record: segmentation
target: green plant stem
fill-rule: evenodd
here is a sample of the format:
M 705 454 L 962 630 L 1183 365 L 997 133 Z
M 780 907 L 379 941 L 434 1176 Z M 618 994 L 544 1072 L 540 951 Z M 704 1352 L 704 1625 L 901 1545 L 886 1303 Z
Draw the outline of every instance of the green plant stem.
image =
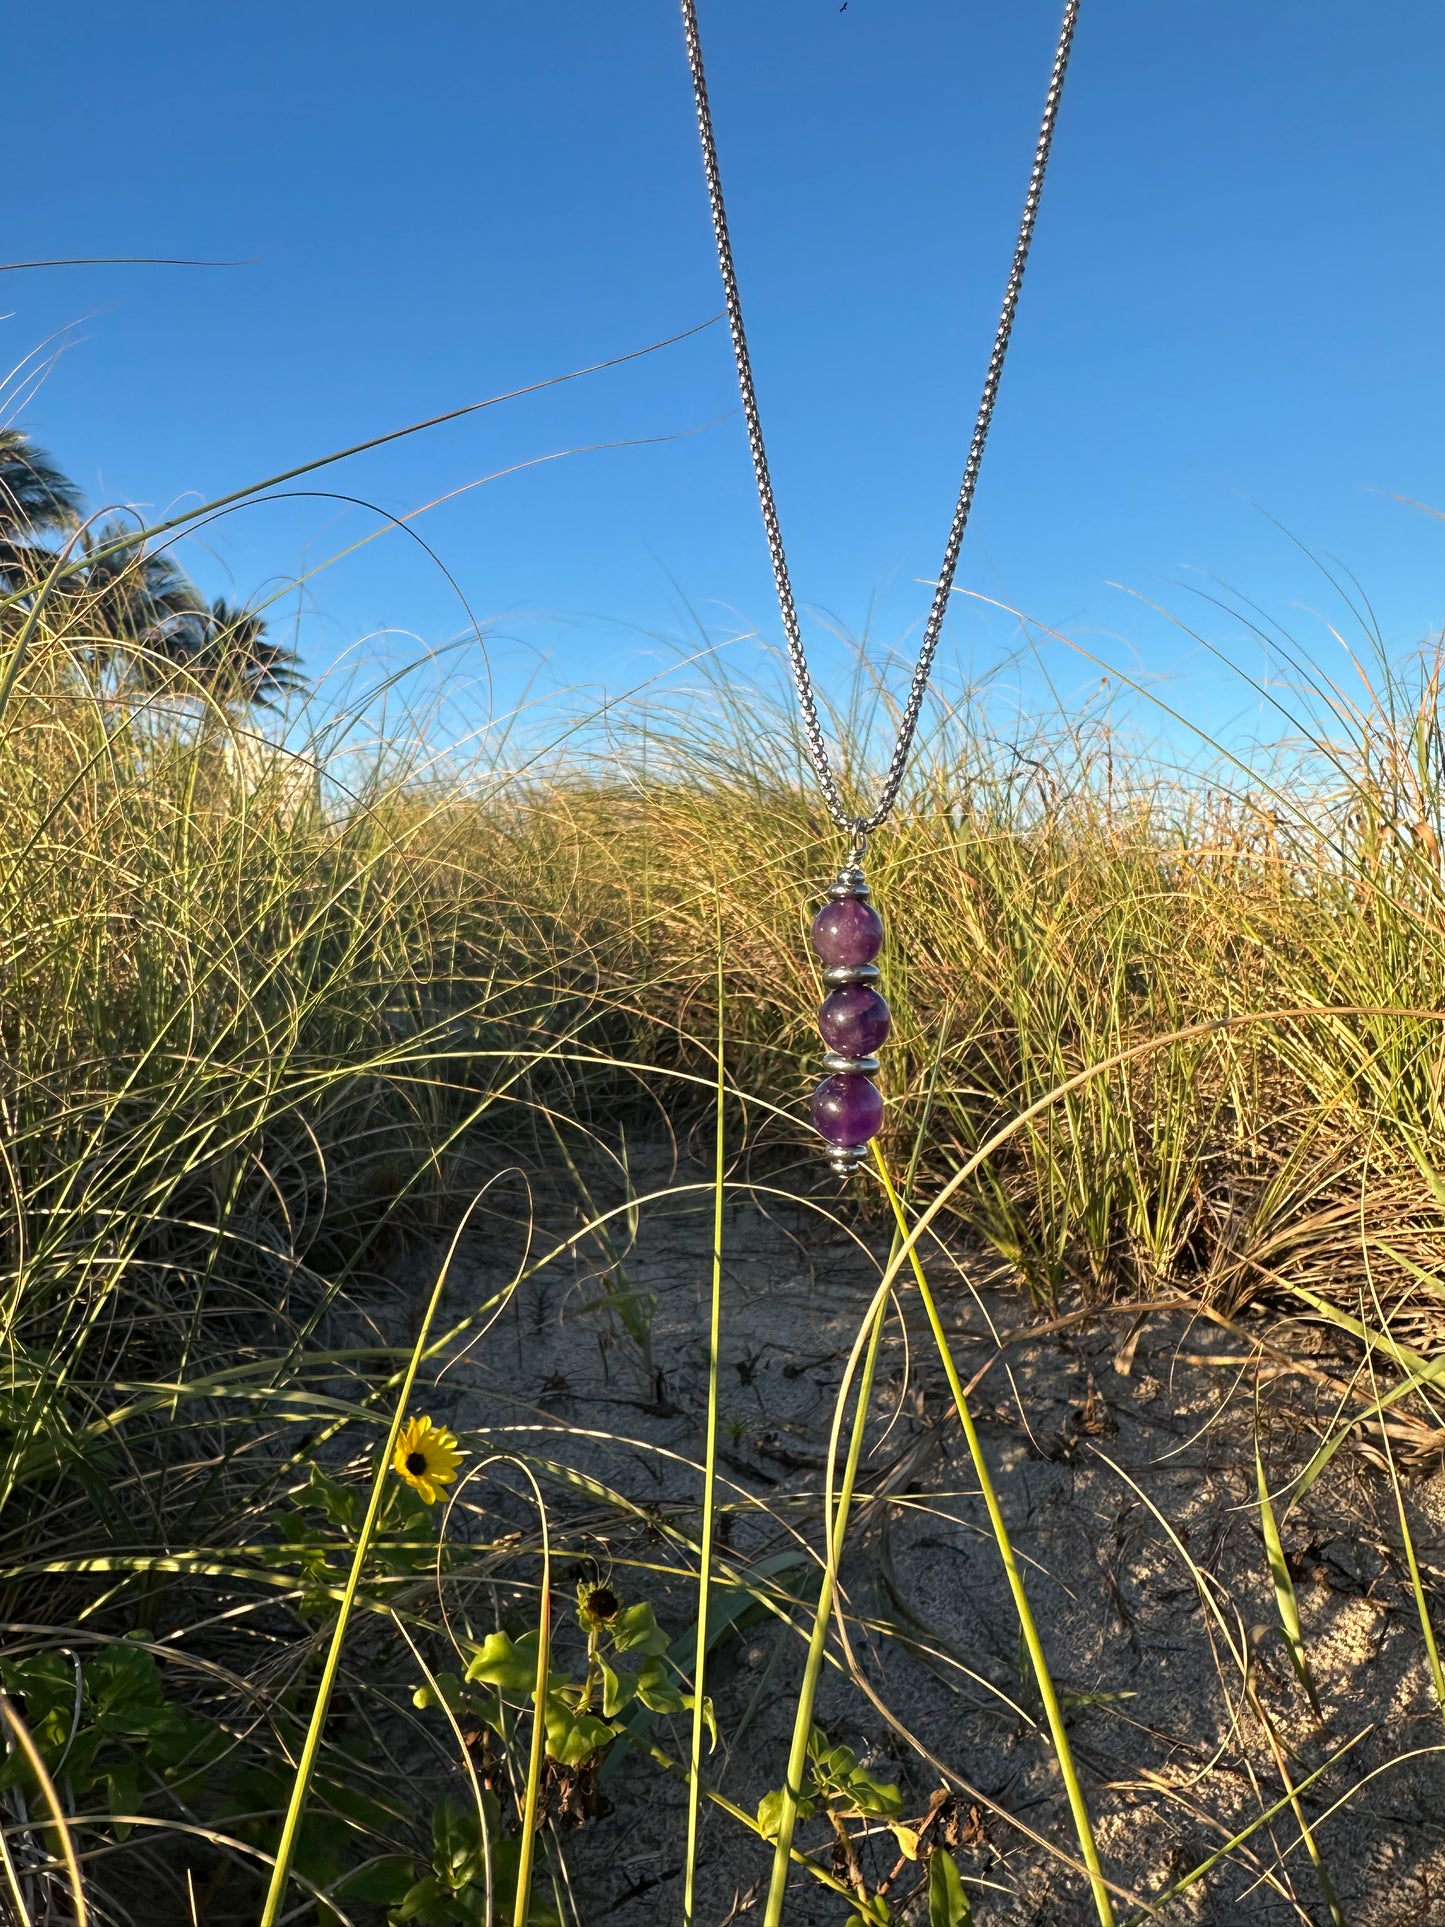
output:
M 1445 1719 L 1445 1675 L 1434 1630 L 1405 1505 L 1404 1494 L 1384 1418 L 1384 1407 L 1372 1356 L 1369 1367 L 1382 1443 L 1393 1493 L 1414 1601 L 1428 1660 L 1432 1683 L 1441 1717 Z M 1376 1302 L 1383 1326 L 1383 1311 Z
M 909 1229 L 903 1206 L 894 1188 L 882 1150 L 874 1140 L 874 1157 L 901 1236 L 907 1248 L 911 1267 L 954 1402 L 989 1517 L 990 1525 L 1009 1585 L 1021 1633 L 1030 1658 L 1064 1784 L 1101 1927 L 1114 1927 L 1114 1913 L 1097 1852 L 1091 1820 L 1073 1757 L 1053 1680 L 987 1463 L 950 1346 Z
M 449 1725 L 471 1788 L 483 1852 L 485 1901 L 488 1919 L 492 1915 L 494 1886 L 493 1845 L 486 1811 L 484 1791 L 459 1721 L 437 1678 L 400 1615 L 392 1608 L 388 1614 L 398 1635 L 408 1646 L 435 1704 Z
M 1179 1880 L 1154 1898 L 1142 1911 L 1132 1916 L 1124 1923 L 1124 1927 L 1143 1927 L 1144 1921 L 1157 1919 L 1162 1910 L 1200 1881 L 1288 1807 L 1306 1790 L 1337 1764 L 1339 1760 L 1374 1729 L 1372 1724 L 1362 1729 L 1338 1747 L 1327 1759 L 1296 1786 L 1256 1816 Z
M 1330 1913 L 1332 1927 L 1348 1927 L 1336 1892 L 1304 1810 L 1297 1788 L 1289 1772 L 1286 1747 L 1264 1707 L 1253 1682 L 1252 1668 L 1246 1679 L 1246 1689 L 1250 1703 L 1264 1733 L 1272 1754 L 1291 1809 Z
M 791 1861 L 821 1884 L 850 1902 L 857 1909 L 857 1897 L 853 1889 L 808 1855 L 795 1847 L 791 1851 Z M 704 1781 L 700 1791 L 706 1799 L 756 1837 L 763 1838 L 756 1816 Z M 653 1741 L 624 1734 L 627 1743 L 665 1770 L 685 1779 L 688 1774 L 687 1766 L 669 1755 Z
M 460 1221 L 444 1257 L 405 1372 L 388 1432 L 372 1482 L 368 1505 L 361 1527 L 295 1774 L 259 1927 L 277 1927 L 306 1800 L 319 1751 L 349 1622 L 381 1507 L 393 1455 L 420 1362 L 458 1246 L 476 1205 L 474 1199 Z
M 700 1782 L 705 1703 L 705 1677 L 713 1564 L 724 1211 L 726 1077 L 725 1072 L 725 980 L 719 895 L 717 915 L 717 994 L 718 1000 L 716 1118 L 713 1236 L 707 1400 L 697 1628 L 693 1685 L 694 1704 L 690 1744 L 687 1831 L 683 1909 L 684 1927 L 690 1927 L 694 1917 L 696 1861 L 700 1812 Z
M 814 1706 L 834 1603 L 834 1575 L 842 1555 L 857 1470 L 859 1464 L 888 1297 L 882 1292 L 877 1300 L 856 1399 L 853 1425 L 830 1538 L 831 1554 L 825 1565 L 799 1694 L 764 1918 L 764 1927 L 780 1927 L 798 1809 L 806 1769 Z
M 524 1798 L 513 1927 L 526 1927 L 529 1910 L 541 1780 L 545 1756 L 545 1719 L 550 1663 L 550 1546 L 545 1515 L 539 1489 L 537 1495 L 543 1535 L 542 1551 L 543 1559 L 534 1717 Z
M 20 1884 L 19 1877 L 4 1829 L 0 1825 L 0 1864 L 3 1868 L 6 1882 L 15 1911 L 16 1927 L 32 1927 L 31 1919 Z
M 30 1732 L 6 1694 L 0 1693 L 0 1713 L 10 1728 L 14 1739 L 27 1761 L 51 1813 L 51 1821 L 60 1841 L 60 1854 L 70 1883 L 74 1910 L 75 1927 L 87 1927 L 89 1916 L 79 1863 L 63 1803 Z

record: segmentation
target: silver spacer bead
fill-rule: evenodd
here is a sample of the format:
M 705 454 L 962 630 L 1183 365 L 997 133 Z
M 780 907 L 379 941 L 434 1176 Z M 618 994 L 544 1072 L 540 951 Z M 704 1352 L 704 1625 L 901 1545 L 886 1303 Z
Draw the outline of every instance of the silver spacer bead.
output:
M 824 984 L 831 989 L 857 983 L 872 984 L 878 981 L 881 973 L 877 965 L 871 962 L 857 965 L 836 965 L 825 968 L 821 973 Z
M 837 900 L 855 899 L 865 901 L 871 898 L 871 890 L 865 879 L 863 870 L 856 866 L 845 866 L 828 889 L 827 894 L 830 899 Z
M 846 1180 L 868 1160 L 869 1148 L 867 1144 L 860 1146 L 828 1146 L 828 1160 L 831 1170 L 841 1179 Z
M 823 1056 L 823 1068 L 829 1075 L 846 1074 L 857 1074 L 871 1077 L 877 1075 L 880 1065 L 878 1057 L 874 1055 L 855 1057 L 829 1050 Z

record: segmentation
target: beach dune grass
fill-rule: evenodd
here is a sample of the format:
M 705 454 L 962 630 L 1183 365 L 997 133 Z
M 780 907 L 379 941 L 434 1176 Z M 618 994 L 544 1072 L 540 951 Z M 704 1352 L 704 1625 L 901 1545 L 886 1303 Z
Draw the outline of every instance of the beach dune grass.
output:
M 138 697 L 98 679 L 83 610 L 11 609 L 0 748 L 0 1178 L 7 1372 L 0 1456 L 0 1578 L 9 1665 L 34 1667 L 85 1628 L 100 1641 L 234 1612 L 215 1659 L 165 1659 L 188 1718 L 203 1720 L 209 1664 L 227 1668 L 226 1745 L 266 1756 L 277 1813 L 310 1709 L 316 1641 L 301 1630 L 262 1690 L 241 1657 L 282 1575 L 303 1629 L 338 1593 L 330 1568 L 278 1564 L 266 1521 L 305 1485 L 345 1528 L 346 1506 L 309 1466 L 330 1439 L 368 1477 L 409 1353 L 334 1351 L 332 1315 L 359 1285 L 383 1283 L 400 1249 L 454 1224 L 479 1145 L 556 1164 L 557 1135 L 708 1126 L 722 1034 L 733 1179 L 753 1168 L 820 1185 L 804 1119 L 818 987 L 804 932 L 838 850 L 805 779 L 787 707 L 724 681 L 669 715 L 639 711 L 518 772 L 505 756 L 446 762 L 402 725 L 378 742 L 322 713 L 275 740 L 170 669 Z M 1028 1106 L 1110 1060 L 1026 1121 L 949 1196 L 948 1228 L 992 1247 L 1040 1307 L 1183 1290 L 1230 1311 L 1262 1293 L 1310 1303 L 1383 1339 L 1391 1365 L 1434 1349 L 1445 1277 L 1445 936 L 1437 660 L 1368 685 L 1360 702 L 1305 689 L 1293 749 L 1183 777 L 1115 736 L 1058 720 L 1006 754 L 966 704 L 934 722 L 868 873 L 888 925 L 887 1155 L 919 1205 Z M 314 1798 L 381 1863 L 409 1822 L 369 1784 L 363 1811 L 319 1755 Z M 27 1839 L 27 1906 L 67 1905 L 64 1857 Z M 297 1878 L 324 1887 L 350 1864 L 298 1825 Z M 276 1835 L 235 1821 L 229 1848 L 262 1855 Z

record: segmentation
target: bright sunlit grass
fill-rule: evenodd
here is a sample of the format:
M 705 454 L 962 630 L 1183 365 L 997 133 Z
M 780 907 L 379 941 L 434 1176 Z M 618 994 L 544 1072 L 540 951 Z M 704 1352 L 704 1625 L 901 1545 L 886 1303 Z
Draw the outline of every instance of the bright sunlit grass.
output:
M 593 1311 L 626 1335 L 648 1400 L 663 1406 L 646 1292 L 628 1282 L 625 1254 L 645 1199 L 589 1189 L 595 1150 L 615 1175 L 639 1141 L 722 1130 L 715 1177 L 690 1177 L 725 1238 L 724 1194 L 831 1196 L 802 1120 L 818 986 L 802 940 L 814 893 L 837 864 L 783 709 L 726 680 L 676 716 L 611 717 L 608 753 L 582 737 L 541 775 L 494 765 L 439 776 L 434 746 L 395 734 L 362 756 L 332 719 L 279 745 L 176 674 L 135 701 L 96 679 L 84 605 L 13 599 L 0 632 L 0 1173 L 5 1302 L 0 1673 L 18 1742 L 1 1774 L 7 1904 L 25 1920 L 101 1919 L 260 1919 L 297 1918 L 452 1922 L 588 1919 L 568 1892 L 562 1808 L 585 1801 L 608 1752 L 631 1747 L 637 1772 L 691 1775 L 698 1804 L 742 1831 L 781 1920 L 787 1871 L 830 1895 L 838 1919 L 964 1921 L 968 1884 L 885 1772 L 815 1724 L 813 1689 L 859 1619 L 835 1584 L 866 1451 L 884 1289 L 861 1318 L 830 1441 L 831 1506 L 797 1528 L 815 1575 L 698 1538 L 718 1499 L 716 1365 L 697 1518 L 650 1523 L 649 1557 L 585 1579 L 577 1614 L 552 1564 L 639 1511 L 604 1469 L 563 1479 L 547 1442 L 423 1436 L 407 1399 L 491 1336 L 560 1247 L 597 1255 Z M 1445 1223 L 1445 903 L 1436 661 L 1346 699 L 1302 689 L 1294 750 L 1211 782 L 1173 778 L 1110 735 L 1047 725 L 1007 753 L 958 708 L 923 742 L 896 822 L 870 858 L 894 1016 L 885 1158 L 903 1196 L 886 1284 L 922 1294 L 950 1391 L 938 1423 L 963 1428 L 1023 1629 L 1018 1711 L 1062 1769 L 1046 1848 L 1098 1918 L 1136 1918 L 1091 1830 L 1089 1778 L 1071 1754 L 1046 1613 L 1036 1610 L 923 1266 L 934 1235 L 996 1253 L 1041 1315 L 1157 1298 L 1232 1318 L 1252 1299 L 1308 1310 L 1355 1346 L 1360 1369 L 1288 1492 L 1271 1494 L 1263 1456 L 1248 1465 L 1283 1635 L 1312 1697 L 1314 1682 L 1278 1522 L 1343 1444 L 1367 1442 L 1398 1513 L 1429 1675 L 1439 1686 L 1429 1595 L 1403 1493 L 1428 1447 Z M 710 1780 L 708 1669 L 730 1622 L 660 1620 L 651 1578 L 688 1585 L 700 1563 L 714 1587 L 791 1627 L 801 1688 L 792 1746 L 756 1816 Z M 1313 1772 L 1260 1699 L 1246 1639 L 1200 1578 L 1277 1779 L 1223 1849 L 1170 1877 L 1183 1892 L 1287 1813 L 1339 1918 L 1306 1796 Z M 415 1324 L 414 1262 L 506 1185 L 525 1237 L 510 1285 Z M 881 1838 L 911 1872 L 886 1890 L 861 1845 Z M 875 1183 L 858 1191 L 887 1245 L 893 1207 Z M 569 1538 L 568 1505 L 585 1505 L 591 1537 Z

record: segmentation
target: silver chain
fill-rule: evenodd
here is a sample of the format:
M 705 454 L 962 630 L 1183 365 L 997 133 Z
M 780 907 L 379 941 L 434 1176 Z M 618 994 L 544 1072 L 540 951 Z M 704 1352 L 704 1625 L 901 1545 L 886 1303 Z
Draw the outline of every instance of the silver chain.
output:
M 893 753 L 874 809 L 866 816 L 851 816 L 845 805 L 824 738 L 796 610 L 764 444 L 732 252 L 713 130 L 694 0 L 680 0 L 713 224 L 746 426 L 792 674 L 802 714 L 811 759 L 833 822 L 852 836 L 856 853 L 894 808 L 924 702 L 988 436 L 1037 217 L 1080 1 L 1066 1 L 1020 226 L 952 524 Z

